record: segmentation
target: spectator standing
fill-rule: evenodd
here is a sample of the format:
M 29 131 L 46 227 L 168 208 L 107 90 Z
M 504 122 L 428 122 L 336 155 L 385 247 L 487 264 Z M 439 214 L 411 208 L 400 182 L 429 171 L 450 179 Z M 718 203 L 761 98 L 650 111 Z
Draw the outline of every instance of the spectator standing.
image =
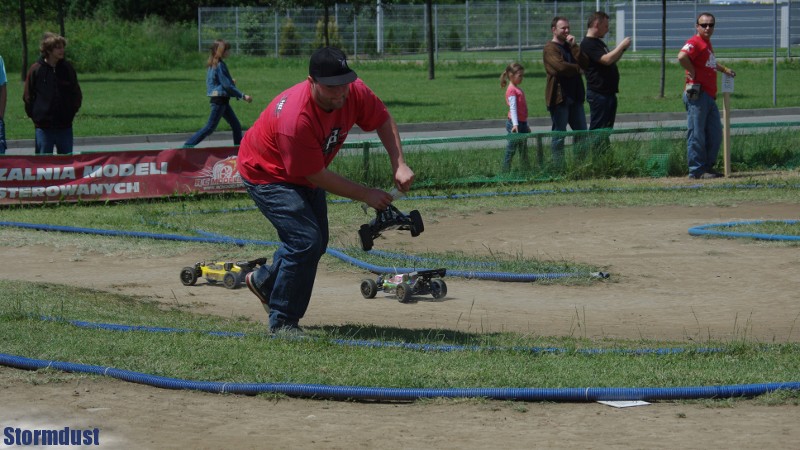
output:
M 574 36 L 570 34 L 570 23 L 565 17 L 555 17 L 550 24 L 553 37 L 543 48 L 543 61 L 547 76 L 546 80 L 545 101 L 552 120 L 552 131 L 559 132 L 565 132 L 568 123 L 573 131 L 581 131 L 586 130 L 586 119 L 583 107 L 585 91 L 581 75 L 583 70 L 587 65 L 587 60 Z M 558 167 L 563 164 L 564 135 L 557 133 L 553 136 L 551 145 L 553 161 Z M 583 137 L 577 137 L 576 144 L 581 141 Z
M 588 56 L 588 65 L 585 72 L 587 85 L 586 98 L 590 108 L 590 119 L 589 130 L 613 129 L 617 111 L 620 74 L 616 63 L 620 60 L 626 50 L 631 44 L 631 37 L 625 37 L 611 52 L 603 39 L 609 31 L 609 17 L 605 12 L 597 11 L 590 15 L 587 24 L 587 33 L 580 45 L 581 52 Z M 607 150 L 611 144 L 607 133 L 600 138 L 592 137 L 596 150 Z
M 711 13 L 703 12 L 696 19 L 696 34 L 687 41 L 678 54 L 678 61 L 685 70 L 685 84 L 683 99 L 687 112 L 687 160 L 690 179 L 709 179 L 724 176 L 714 170 L 722 139 L 722 126 L 719 110 L 716 103 L 717 85 L 717 71 L 735 78 L 735 72 L 716 62 L 711 41 L 715 26 L 715 18 Z
M 415 175 L 405 162 L 397 126 L 383 103 L 357 76 L 348 66 L 345 54 L 337 48 L 325 47 L 315 51 L 310 58 L 309 75 L 306 80 L 291 87 L 274 98 L 244 137 L 238 153 L 238 168 L 248 193 L 263 214 L 277 230 L 282 246 L 274 253 L 271 267 L 262 266 L 247 275 L 245 281 L 269 315 L 270 332 L 302 333 L 299 324 L 308 307 L 320 257 L 325 253 L 329 237 L 326 197 L 326 191 L 364 203 L 378 210 L 385 210 L 394 198 L 383 190 L 364 187 L 326 168 L 338 152 L 354 124 L 366 131 L 375 130 L 389 156 L 395 185 L 402 192 L 408 191 Z
M 207 74 L 206 79 L 207 95 L 210 99 L 211 112 L 206 125 L 192 136 L 184 143 L 184 147 L 190 148 L 195 146 L 214 132 L 221 119 L 225 119 L 232 129 L 234 145 L 239 145 L 242 139 L 242 128 L 238 118 L 230 105 L 230 98 L 242 99 L 248 103 L 252 102 L 252 97 L 241 92 L 236 86 L 235 80 L 231 76 L 224 59 L 229 55 L 231 46 L 229 42 L 219 39 L 212 44 L 207 64 Z
M 71 154 L 73 149 L 73 120 L 82 105 L 82 94 L 74 68 L 65 58 L 66 38 L 46 31 L 40 44 L 40 59 L 30 66 L 25 79 L 23 99 L 26 113 L 32 120 L 35 126 L 35 154 L 52 154 L 55 146 L 59 154 Z
M 0 55 L 0 155 L 5 154 L 7 148 L 6 144 L 5 125 L 4 120 L 7 101 L 7 78 L 3 59 Z
M 505 99 L 509 109 L 506 125 L 506 129 L 509 134 L 524 133 L 530 133 L 530 129 L 527 122 L 528 112 L 527 104 L 524 93 L 519 86 L 523 81 L 524 77 L 524 69 L 522 65 L 518 63 L 514 63 L 507 66 L 507 67 L 500 77 L 500 82 L 501 88 L 506 88 Z M 506 152 L 504 157 L 502 170 L 505 172 L 509 171 L 512 159 L 515 153 L 519 151 L 522 166 L 523 170 L 529 170 L 530 166 L 527 145 L 527 139 L 521 140 L 510 139 L 507 142 Z

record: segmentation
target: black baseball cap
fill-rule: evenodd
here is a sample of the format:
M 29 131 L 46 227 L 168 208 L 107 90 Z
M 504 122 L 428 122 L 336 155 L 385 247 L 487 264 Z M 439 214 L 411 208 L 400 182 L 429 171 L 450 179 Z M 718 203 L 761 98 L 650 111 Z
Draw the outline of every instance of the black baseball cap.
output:
M 357 76 L 355 72 L 349 68 L 345 54 L 339 49 L 332 47 L 323 47 L 315 51 L 311 56 L 309 68 L 309 75 L 316 81 L 322 84 L 332 86 L 342 85 L 351 83 L 356 80 Z

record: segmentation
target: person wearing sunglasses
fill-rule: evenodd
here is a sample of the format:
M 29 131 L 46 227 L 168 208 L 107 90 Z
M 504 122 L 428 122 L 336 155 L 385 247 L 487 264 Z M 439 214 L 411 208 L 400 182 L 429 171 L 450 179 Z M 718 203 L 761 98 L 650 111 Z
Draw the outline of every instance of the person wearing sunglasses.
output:
M 711 13 L 703 12 L 696 19 L 696 34 L 685 42 L 678 55 L 678 61 L 685 70 L 685 85 L 683 99 L 687 112 L 687 160 L 690 179 L 706 179 L 717 178 L 724 175 L 714 170 L 722 140 L 722 126 L 719 110 L 716 103 L 717 87 L 717 71 L 735 78 L 735 72 L 717 62 L 711 42 L 715 24 L 715 18 Z

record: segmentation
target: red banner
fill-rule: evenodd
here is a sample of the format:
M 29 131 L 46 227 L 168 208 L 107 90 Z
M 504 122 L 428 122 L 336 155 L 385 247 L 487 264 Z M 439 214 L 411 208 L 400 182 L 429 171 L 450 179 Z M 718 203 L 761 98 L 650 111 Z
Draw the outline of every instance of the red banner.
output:
M 151 198 L 185 194 L 245 191 L 236 166 L 237 147 L 221 147 L 216 148 L 204 148 L 91 153 L 70 155 L 25 156 L 7 155 L 0 157 L 0 204 L 120 200 L 136 198 Z

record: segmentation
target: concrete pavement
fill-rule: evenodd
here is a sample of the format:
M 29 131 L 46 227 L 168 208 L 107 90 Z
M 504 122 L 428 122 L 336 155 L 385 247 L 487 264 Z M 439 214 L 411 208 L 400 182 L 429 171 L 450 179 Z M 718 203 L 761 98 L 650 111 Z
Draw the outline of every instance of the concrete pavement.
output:
M 179 133 L 177 134 L 152 134 L 117 136 L 81 137 L 75 138 L 74 153 L 109 150 L 115 151 L 128 150 L 156 150 L 180 148 L 192 133 Z M 402 139 L 486 136 L 493 136 L 505 134 L 505 119 L 411 124 L 398 124 Z M 618 114 L 615 128 L 620 129 L 686 126 L 686 113 L 652 113 Z M 731 115 L 731 123 L 757 123 L 800 122 L 800 107 L 745 110 L 732 110 Z M 34 146 L 33 139 L 8 141 L 7 155 L 34 155 Z M 227 146 L 233 144 L 230 131 L 220 131 L 215 133 L 197 147 L 210 147 Z M 548 118 L 533 118 L 529 121 L 532 131 L 549 131 L 552 123 Z M 349 142 L 366 139 L 376 139 L 375 133 L 365 133 L 356 127 L 351 132 L 348 138 Z

